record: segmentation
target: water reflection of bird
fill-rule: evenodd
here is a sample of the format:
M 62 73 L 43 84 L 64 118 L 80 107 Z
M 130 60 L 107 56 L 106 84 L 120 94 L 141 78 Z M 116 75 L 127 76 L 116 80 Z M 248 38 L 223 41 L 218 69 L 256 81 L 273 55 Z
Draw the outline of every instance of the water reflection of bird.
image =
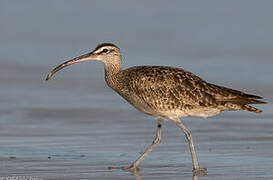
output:
M 91 52 L 68 61 L 58 66 L 49 73 L 46 80 L 50 79 L 52 75 L 61 69 L 74 63 L 92 60 L 98 60 L 104 63 L 105 67 L 105 79 L 108 85 L 137 109 L 147 114 L 154 116 L 158 120 L 156 136 L 151 146 L 134 162 L 129 167 L 122 167 L 129 170 L 137 170 L 142 160 L 160 143 L 161 137 L 161 128 L 163 119 L 168 119 L 174 121 L 184 132 L 189 144 L 193 165 L 194 174 L 204 174 L 207 172 L 205 168 L 200 168 L 197 159 L 194 147 L 192 136 L 190 132 L 182 123 L 179 118 L 188 116 L 207 117 L 214 116 L 222 111 L 245 110 L 257 113 L 263 112 L 248 104 L 259 104 L 266 103 L 256 99 L 262 99 L 262 97 L 248 94 L 235 90 L 208 83 L 199 77 L 190 72 L 179 68 L 164 66 L 139 66 L 133 67 L 123 70 L 121 68 L 121 55 L 120 50 L 115 44 L 105 43 L 99 45 Z
M 143 180 L 142 175 L 138 172 L 140 171 L 131 171 L 132 175 L 134 176 L 136 180 Z M 192 180 L 198 180 L 199 178 L 198 179 L 199 175 L 197 174 L 192 174 Z M 175 176 L 177 176 L 177 174 L 175 171 Z M 184 178 L 180 177 L 182 178 L 180 179 L 186 179 Z

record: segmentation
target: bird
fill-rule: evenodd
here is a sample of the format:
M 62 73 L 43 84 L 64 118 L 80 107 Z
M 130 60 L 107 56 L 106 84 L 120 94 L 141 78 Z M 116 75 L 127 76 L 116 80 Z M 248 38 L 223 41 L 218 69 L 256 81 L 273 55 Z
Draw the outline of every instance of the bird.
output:
M 95 60 L 100 61 L 104 64 L 105 74 L 105 80 L 108 86 L 111 88 L 126 100 L 134 107 L 140 111 L 157 119 L 157 129 L 155 137 L 152 143 L 138 159 L 128 166 L 116 167 L 109 167 L 110 169 L 119 168 L 134 171 L 140 170 L 139 166 L 143 159 L 158 146 L 161 140 L 161 133 L 162 125 L 164 120 L 171 120 L 183 131 L 189 146 L 193 167 L 193 173 L 196 175 L 203 174 L 207 174 L 207 169 L 200 166 L 198 162 L 193 140 L 192 134 L 182 122 L 180 118 L 191 117 L 201 117 L 205 118 L 217 115 L 223 111 L 230 111 L 243 110 L 260 113 L 263 111 L 248 104 L 265 104 L 266 102 L 262 101 L 263 97 L 246 93 L 236 90 L 207 82 L 198 76 L 190 72 L 180 68 L 167 66 L 135 66 L 122 70 L 122 57 L 120 49 L 117 45 L 110 43 L 100 43 L 93 51 L 65 62 L 56 67 L 47 75 L 46 80 L 48 80 L 58 71 L 66 67 L 75 63 Z

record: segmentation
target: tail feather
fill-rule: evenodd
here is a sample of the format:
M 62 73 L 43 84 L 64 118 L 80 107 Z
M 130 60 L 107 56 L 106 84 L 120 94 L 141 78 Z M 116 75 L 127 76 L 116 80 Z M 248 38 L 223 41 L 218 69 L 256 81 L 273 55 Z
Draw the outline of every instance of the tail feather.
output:
M 242 95 L 240 96 L 228 99 L 218 99 L 218 102 L 222 102 L 221 103 L 226 105 L 230 110 L 239 110 L 237 109 L 246 110 L 252 112 L 258 113 L 262 113 L 262 110 L 261 110 L 249 105 L 250 104 L 266 104 L 267 102 L 260 100 L 256 100 L 259 99 L 263 99 L 262 97 L 253 95 L 245 94 L 242 97 Z
M 256 108 L 249 105 L 244 105 L 243 104 L 242 109 L 245 110 L 252 112 L 258 113 L 262 113 L 262 110 Z
M 243 96 L 247 98 L 254 99 L 263 99 L 263 97 L 255 95 L 243 93 Z
M 266 102 L 259 100 L 248 98 L 243 98 L 239 97 L 239 98 L 226 99 L 222 100 L 217 100 L 219 101 L 228 102 L 232 103 L 245 105 L 246 104 L 266 104 Z
M 236 90 L 229 88 L 224 87 L 213 84 L 209 84 L 210 90 L 210 91 L 214 93 L 211 93 L 215 99 L 217 103 L 218 102 L 222 105 L 226 107 L 227 110 L 245 110 L 257 113 L 261 113 L 262 111 L 256 108 L 249 105 L 250 104 L 266 104 L 266 102 L 262 101 L 263 97 L 255 95 L 249 94 Z

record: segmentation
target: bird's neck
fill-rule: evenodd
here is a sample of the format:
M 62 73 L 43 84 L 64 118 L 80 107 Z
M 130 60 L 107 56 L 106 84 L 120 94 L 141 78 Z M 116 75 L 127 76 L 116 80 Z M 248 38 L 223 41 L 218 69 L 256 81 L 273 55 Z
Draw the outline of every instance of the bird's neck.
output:
M 118 63 L 105 64 L 105 79 L 108 85 L 112 88 L 114 87 L 115 83 L 117 77 L 116 76 L 121 70 L 121 62 L 116 62 Z

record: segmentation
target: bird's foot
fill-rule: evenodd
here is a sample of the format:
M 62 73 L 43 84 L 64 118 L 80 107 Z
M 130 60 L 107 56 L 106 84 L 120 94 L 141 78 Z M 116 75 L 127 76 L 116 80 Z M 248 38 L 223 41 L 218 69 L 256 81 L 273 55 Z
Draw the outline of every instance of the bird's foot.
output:
M 193 171 L 193 175 L 196 176 L 203 176 L 207 175 L 208 171 L 207 172 L 207 168 L 202 168 L 198 167 L 200 168 L 194 168 Z
M 119 166 L 117 167 L 113 166 L 109 166 L 108 169 L 111 170 L 115 169 L 119 169 L 132 172 L 136 172 L 140 171 L 140 168 L 139 167 L 129 166 Z

